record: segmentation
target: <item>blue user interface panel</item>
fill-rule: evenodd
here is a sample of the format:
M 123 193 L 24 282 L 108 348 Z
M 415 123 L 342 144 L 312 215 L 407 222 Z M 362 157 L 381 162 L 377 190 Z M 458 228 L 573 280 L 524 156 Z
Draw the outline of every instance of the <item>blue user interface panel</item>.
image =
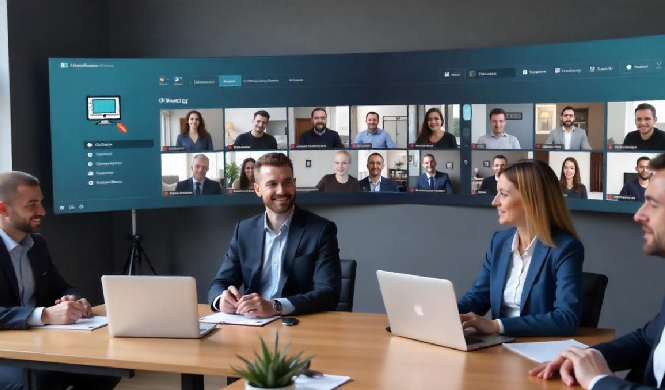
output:
M 64 213 L 193 206 L 256 204 L 261 201 L 253 192 L 253 165 L 265 153 L 284 153 L 293 160 L 299 203 L 409 203 L 489 206 L 496 191 L 496 174 L 503 166 L 524 159 L 539 159 L 549 164 L 560 179 L 561 189 L 572 209 L 633 213 L 639 206 L 650 178 L 648 160 L 665 151 L 665 137 L 657 113 L 665 117 L 665 57 L 653 49 L 665 46 L 665 36 L 641 38 L 502 48 L 421 52 L 265 57 L 153 59 L 87 59 L 53 58 L 49 60 L 55 213 Z

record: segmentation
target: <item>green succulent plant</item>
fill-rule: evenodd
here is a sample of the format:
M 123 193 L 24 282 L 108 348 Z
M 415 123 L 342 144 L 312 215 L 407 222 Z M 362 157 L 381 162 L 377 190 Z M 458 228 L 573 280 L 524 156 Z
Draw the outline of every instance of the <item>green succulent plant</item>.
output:
M 293 377 L 299 374 L 308 364 L 314 358 L 313 354 L 301 360 L 302 351 L 291 357 L 286 356 L 291 343 L 288 343 L 280 352 L 279 345 L 279 334 L 276 334 L 273 349 L 269 350 L 263 338 L 259 336 L 261 347 L 261 354 L 254 350 L 255 360 L 252 362 L 239 355 L 235 355 L 245 363 L 245 367 L 242 370 L 232 366 L 233 371 L 240 377 L 245 379 L 251 386 L 268 389 L 286 387 L 293 383 Z

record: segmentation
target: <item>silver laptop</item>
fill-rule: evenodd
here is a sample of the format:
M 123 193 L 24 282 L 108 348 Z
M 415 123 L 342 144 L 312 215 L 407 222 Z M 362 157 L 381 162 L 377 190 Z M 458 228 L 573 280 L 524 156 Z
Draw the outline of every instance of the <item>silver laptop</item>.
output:
M 463 351 L 468 351 L 490 346 L 514 340 L 510 337 L 483 334 L 470 330 L 464 331 L 460 319 L 455 295 L 452 282 L 446 280 L 395 273 L 378 270 L 377 275 L 381 292 L 388 317 L 392 334 Z
M 209 324 L 199 323 L 198 309 L 195 278 L 189 277 L 163 276 L 135 276 L 103 275 L 102 284 L 108 322 L 109 333 L 116 337 L 190 338 L 200 338 L 215 328 L 215 324 Z

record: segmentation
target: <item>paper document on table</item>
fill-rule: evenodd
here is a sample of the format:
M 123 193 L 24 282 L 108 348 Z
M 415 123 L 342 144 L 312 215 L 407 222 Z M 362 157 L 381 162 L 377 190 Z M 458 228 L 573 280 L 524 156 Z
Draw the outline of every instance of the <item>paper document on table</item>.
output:
M 281 317 L 276 316 L 265 318 L 248 317 L 248 316 L 219 312 L 217 313 L 200 318 L 200 322 L 206 323 L 221 324 L 228 324 L 248 326 L 262 326 L 274 321 Z
M 38 328 L 45 329 L 51 329 L 74 330 L 87 330 L 91 331 L 102 327 L 108 325 L 108 318 L 105 316 L 95 316 L 88 318 L 83 318 L 79 319 L 76 323 L 72 324 L 62 325 L 45 325 Z
M 298 376 L 295 383 L 296 385 L 296 390 L 331 390 L 336 388 L 351 380 L 350 376 L 341 376 L 331 375 L 323 374 L 325 375 L 314 377 L 307 377 L 303 375 Z
M 588 348 L 588 346 L 573 339 L 559 341 L 539 342 L 513 343 L 504 343 L 503 345 L 509 349 L 531 360 L 541 363 L 553 360 L 559 353 L 571 346 L 582 348 Z

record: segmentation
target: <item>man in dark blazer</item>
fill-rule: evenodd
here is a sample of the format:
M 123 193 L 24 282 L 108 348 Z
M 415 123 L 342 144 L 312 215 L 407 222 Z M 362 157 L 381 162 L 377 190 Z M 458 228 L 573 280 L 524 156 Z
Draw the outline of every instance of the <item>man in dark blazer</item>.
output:
M 16 330 L 49 324 L 71 324 L 83 317 L 92 316 L 91 304 L 64 280 L 52 262 L 45 240 L 38 233 L 45 210 L 42 204 L 43 197 L 37 178 L 22 172 L 6 172 L 0 174 L 0 261 L 0 329 Z M 40 388 L 57 389 L 66 389 L 70 384 L 80 388 L 111 389 L 119 382 L 118 378 L 103 377 L 52 372 L 37 371 L 37 380 Z M 0 388 L 20 389 L 24 387 L 23 369 L 15 367 L 0 366 Z
M 194 157 L 191 165 L 192 177 L 186 180 L 180 181 L 177 183 L 175 191 L 180 192 L 191 192 L 195 195 L 218 195 L 222 193 L 220 183 L 206 178 L 206 175 L 209 169 L 209 160 L 207 156 L 203 154 L 199 154 Z
M 359 181 L 360 185 L 361 191 L 374 192 L 398 192 L 399 190 L 397 185 L 394 181 L 382 176 L 381 173 L 384 167 L 384 160 L 382 155 L 378 153 L 373 153 L 368 156 L 367 167 L 369 172 L 369 176 Z
M 416 189 L 421 190 L 444 191 L 445 193 L 452 194 L 454 193 L 452 185 L 448 174 L 436 170 L 437 163 L 435 157 L 431 154 L 427 154 L 423 159 L 423 166 L 426 172 L 420 175 L 417 180 Z
M 577 382 L 585 389 L 604 389 L 629 390 L 661 388 L 665 385 L 663 381 L 665 372 L 665 340 L 663 336 L 665 324 L 665 303 L 659 314 L 643 327 L 615 340 L 586 349 L 581 349 L 572 347 L 561 353 L 552 361 L 531 370 L 529 374 L 549 379 L 556 371 L 560 372 L 562 381 L 570 386 Z M 646 201 L 634 216 L 635 221 L 642 225 L 643 235 L 643 249 L 646 254 L 665 257 L 665 184 L 665 153 L 651 160 L 650 169 L 656 171 L 646 192 Z M 646 361 L 646 368 L 639 384 L 613 376 L 611 372 L 639 368 Z
M 493 159 L 492 168 L 495 175 L 484 178 L 479 189 L 481 191 L 483 191 L 487 194 L 492 195 L 496 195 L 498 191 L 497 190 L 498 176 L 500 171 L 507 166 L 507 158 L 502 155 L 496 155 Z
M 295 206 L 296 186 L 292 162 L 286 155 L 279 153 L 269 153 L 259 158 L 255 165 L 255 193 L 264 200 L 265 212 L 237 224 L 223 263 L 209 288 L 208 298 L 213 310 L 259 317 L 267 317 L 277 315 L 302 314 L 335 309 L 338 303 L 341 286 L 341 273 L 336 224 Z M 244 295 L 238 291 L 244 285 Z

